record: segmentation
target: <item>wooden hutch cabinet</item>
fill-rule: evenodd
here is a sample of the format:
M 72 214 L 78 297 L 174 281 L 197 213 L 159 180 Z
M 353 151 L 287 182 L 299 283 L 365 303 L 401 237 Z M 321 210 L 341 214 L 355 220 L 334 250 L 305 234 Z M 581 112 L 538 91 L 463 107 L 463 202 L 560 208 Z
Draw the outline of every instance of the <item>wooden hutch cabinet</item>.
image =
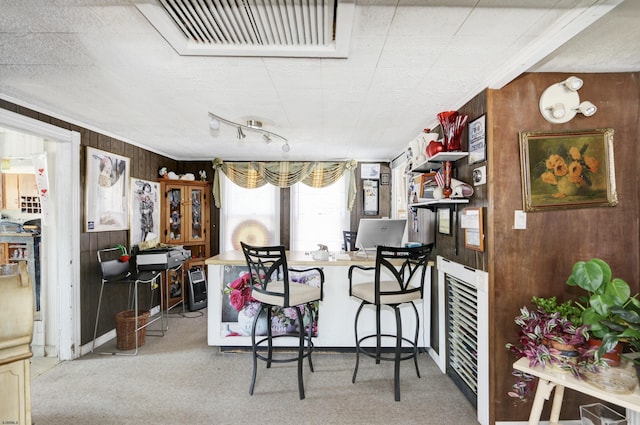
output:
M 200 181 L 189 181 L 160 179 L 162 203 L 161 212 L 161 241 L 166 244 L 179 245 L 191 252 L 191 259 L 185 262 L 182 270 L 186 273 L 169 273 L 167 285 L 164 289 L 169 296 L 168 306 L 171 307 L 181 299 L 181 295 L 173 289 L 181 287 L 186 291 L 186 282 L 182 281 L 191 267 L 200 266 L 205 270 L 204 262 L 210 255 L 210 236 L 209 232 L 210 222 L 209 214 L 210 210 L 209 205 L 211 187 L 208 182 Z M 166 307 L 163 299 L 163 309 Z

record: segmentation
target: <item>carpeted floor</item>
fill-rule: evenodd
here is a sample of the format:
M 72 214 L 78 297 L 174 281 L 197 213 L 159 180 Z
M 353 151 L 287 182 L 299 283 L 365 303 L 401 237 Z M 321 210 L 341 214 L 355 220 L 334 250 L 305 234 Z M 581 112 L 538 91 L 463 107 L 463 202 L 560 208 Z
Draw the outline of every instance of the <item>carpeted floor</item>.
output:
M 419 362 L 422 379 L 417 377 L 412 362 L 402 362 L 401 402 L 395 402 L 393 394 L 393 364 L 387 361 L 377 366 L 372 358 L 362 358 L 356 384 L 351 381 L 356 354 L 314 352 L 315 373 L 311 373 L 305 363 L 305 380 L 306 400 L 298 399 L 296 363 L 274 364 L 270 370 L 260 361 L 254 395 L 248 394 L 252 366 L 250 354 L 243 352 L 222 352 L 216 347 L 208 347 L 206 339 L 206 310 L 201 310 L 204 315 L 193 312 L 186 313 L 187 318 L 172 313 L 169 332 L 162 338 L 148 336 L 138 356 L 130 357 L 90 354 L 69 362 L 63 362 L 32 379 L 32 420 L 35 425 L 184 424 L 239 424 L 248 423 L 305 425 L 310 424 L 439 424 L 462 425 L 477 424 L 476 411 L 447 376 L 442 374 L 427 353 L 420 355 Z

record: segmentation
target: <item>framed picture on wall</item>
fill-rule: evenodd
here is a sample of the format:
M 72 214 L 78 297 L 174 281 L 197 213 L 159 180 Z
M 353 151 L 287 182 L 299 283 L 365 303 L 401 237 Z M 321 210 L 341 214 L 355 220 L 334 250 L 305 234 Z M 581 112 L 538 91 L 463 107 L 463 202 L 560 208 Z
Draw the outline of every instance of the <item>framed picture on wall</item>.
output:
M 379 214 L 379 191 L 378 180 L 363 180 L 363 214 L 368 216 L 372 215 L 374 216 Z
M 486 157 L 486 115 L 483 115 L 468 124 L 468 141 L 469 151 L 468 164 L 472 164 L 485 161 Z
M 153 182 L 140 179 L 132 178 L 130 188 L 131 199 L 130 200 L 130 246 L 132 247 L 142 242 L 159 238 L 160 226 L 160 196 L 159 198 L 160 184 L 157 182 Z
M 438 233 L 446 235 L 452 235 L 451 228 L 451 209 L 447 207 L 438 208 L 437 213 Z
M 615 181 L 613 150 L 613 140 L 614 130 L 610 128 L 587 130 L 577 130 L 562 132 L 520 132 L 521 172 L 524 210 L 529 212 L 557 209 L 580 208 L 606 206 L 614 206 L 618 204 Z
M 483 219 L 482 208 L 464 208 L 460 217 L 460 226 L 464 229 L 465 247 L 477 251 L 484 251 L 484 240 Z
M 129 229 L 129 179 L 130 171 L 129 158 L 92 148 L 87 146 L 86 152 L 85 205 L 85 232 L 92 232 L 124 230 Z
M 380 177 L 380 163 L 362 163 L 361 166 L 361 179 L 374 179 L 378 180 Z

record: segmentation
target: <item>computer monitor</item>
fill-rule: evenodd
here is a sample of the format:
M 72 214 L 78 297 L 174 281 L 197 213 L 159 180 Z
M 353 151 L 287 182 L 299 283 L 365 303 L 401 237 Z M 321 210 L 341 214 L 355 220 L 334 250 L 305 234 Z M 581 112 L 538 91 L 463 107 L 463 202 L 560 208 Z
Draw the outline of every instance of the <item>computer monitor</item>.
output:
M 378 246 L 399 247 L 401 246 L 406 224 L 406 219 L 360 219 L 359 225 L 356 238 L 356 247 L 362 250 L 371 251 L 375 251 Z

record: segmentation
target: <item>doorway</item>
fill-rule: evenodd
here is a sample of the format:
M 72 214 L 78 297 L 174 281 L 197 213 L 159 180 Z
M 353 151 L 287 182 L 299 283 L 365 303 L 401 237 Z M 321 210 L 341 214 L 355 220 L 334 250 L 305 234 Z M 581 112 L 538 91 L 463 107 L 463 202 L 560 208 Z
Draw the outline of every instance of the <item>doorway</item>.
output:
M 40 265 L 40 296 L 41 310 L 39 319 L 34 327 L 34 354 L 66 360 L 77 358 L 80 354 L 80 327 L 79 260 L 80 256 L 79 243 L 80 202 L 79 185 L 79 162 L 80 134 L 44 123 L 24 116 L 0 109 L 0 128 L 6 129 L 41 138 L 41 149 L 46 159 L 46 166 L 48 177 L 48 198 L 42 198 L 41 226 Z M 30 155 L 34 152 L 24 152 L 22 156 Z M 19 154 L 13 150 L 15 156 Z

